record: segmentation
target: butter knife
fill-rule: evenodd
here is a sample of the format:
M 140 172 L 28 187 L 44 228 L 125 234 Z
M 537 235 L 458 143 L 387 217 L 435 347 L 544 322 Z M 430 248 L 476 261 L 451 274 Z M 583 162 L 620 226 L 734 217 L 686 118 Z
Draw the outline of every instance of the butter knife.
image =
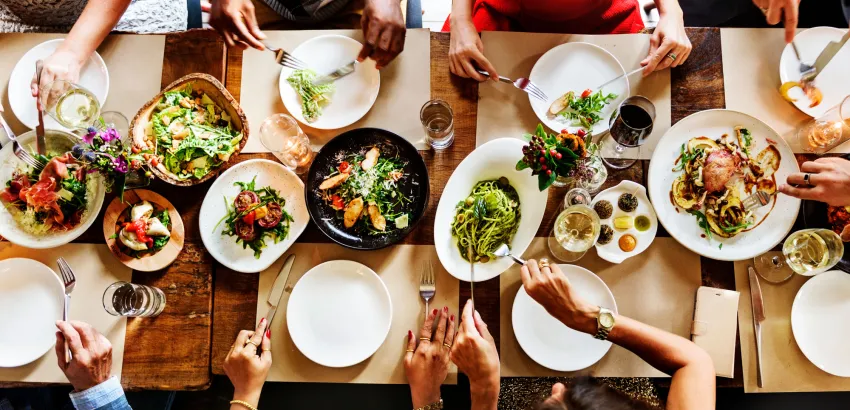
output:
M 267 323 L 267 327 L 270 327 L 280 303 L 283 298 L 284 293 L 291 294 L 292 286 L 288 284 L 291 271 L 295 258 L 295 254 L 291 254 L 286 260 L 273 285 L 268 297 L 267 302 L 270 306 L 270 308 L 265 316 Z
M 322 85 L 327 84 L 333 82 L 354 72 L 358 64 L 359 63 L 355 60 L 340 67 L 327 74 L 316 79 L 313 83 L 315 85 Z
M 748 270 L 752 307 L 754 331 L 755 335 L 757 359 L 757 381 L 758 387 L 763 388 L 762 357 L 762 344 L 761 325 L 765 318 L 764 306 L 762 293 L 756 272 L 752 266 L 748 266 Z
M 474 290 L 474 281 L 475 283 L 474 274 L 474 264 L 472 247 L 470 244 L 467 248 L 467 258 L 469 262 L 470 266 L 470 291 L 471 299 L 473 307 L 473 311 L 475 311 Z
M 37 97 L 36 102 L 38 117 L 38 123 L 35 130 L 36 132 L 36 148 L 38 153 L 42 155 L 46 155 L 45 130 L 43 112 L 41 108 L 41 105 Z M 43 65 L 43 60 L 36 60 L 36 82 L 39 88 L 41 85 L 40 81 Z
M 833 41 L 828 43 L 815 61 L 814 65 L 815 71 L 813 75 L 808 79 L 811 81 L 819 74 L 850 38 L 850 31 L 849 29 L 839 41 Z

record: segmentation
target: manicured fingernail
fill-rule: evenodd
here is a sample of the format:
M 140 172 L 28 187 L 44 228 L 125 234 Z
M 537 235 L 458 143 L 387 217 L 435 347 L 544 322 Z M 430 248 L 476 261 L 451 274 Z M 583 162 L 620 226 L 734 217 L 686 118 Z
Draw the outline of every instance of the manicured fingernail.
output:
M 448 307 L 446 306 L 444 306 L 443 311 L 447 313 L 448 311 Z
M 453 314 L 450 316 L 450 320 L 453 321 L 455 320 L 455 316 Z
M 438 309 L 434 309 L 432 313 L 433 315 L 437 315 L 438 311 Z
M 266 331 L 266 337 L 270 339 L 271 335 L 271 331 L 272 330 L 268 329 Z
M 410 329 L 408 332 L 408 338 L 411 339 L 412 339 L 413 335 L 412 331 Z
M 262 318 L 260 324 L 261 325 L 265 323 L 266 319 L 264 318 Z

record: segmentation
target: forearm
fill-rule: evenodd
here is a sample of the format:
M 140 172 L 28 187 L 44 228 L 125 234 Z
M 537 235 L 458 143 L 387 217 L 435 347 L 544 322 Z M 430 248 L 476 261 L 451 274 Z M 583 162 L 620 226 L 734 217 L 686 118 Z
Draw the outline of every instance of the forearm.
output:
M 251 405 L 251 406 L 258 407 L 259 399 L 261 391 L 251 392 L 243 392 L 238 390 L 234 391 L 233 400 L 243 401 Z M 246 406 L 236 403 L 230 405 L 230 410 L 247 410 Z
M 456 22 L 465 23 L 472 23 L 472 14 L 473 0 L 454 0 L 452 4 L 451 16 L 452 24 L 455 24 Z
M 683 14 L 680 6 L 678 0 L 655 0 L 655 3 L 658 10 L 660 16 L 671 13 Z
M 477 388 L 471 385 L 471 410 L 497 410 L 499 391 L 499 384 L 497 383 L 485 388 Z
M 74 52 L 84 62 L 100 44 L 118 22 L 130 3 L 130 0 L 90 0 L 84 10 L 61 46 L 60 50 Z

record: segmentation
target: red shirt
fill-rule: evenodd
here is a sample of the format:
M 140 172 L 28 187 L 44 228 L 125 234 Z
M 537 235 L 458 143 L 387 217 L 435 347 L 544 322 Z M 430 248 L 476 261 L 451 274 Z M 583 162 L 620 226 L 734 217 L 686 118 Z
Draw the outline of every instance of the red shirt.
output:
M 585 34 L 602 34 L 635 33 L 644 28 L 637 0 L 475 0 L 472 11 L 473 23 L 478 31 L 516 31 Z M 450 24 L 448 18 L 442 31 L 450 31 Z

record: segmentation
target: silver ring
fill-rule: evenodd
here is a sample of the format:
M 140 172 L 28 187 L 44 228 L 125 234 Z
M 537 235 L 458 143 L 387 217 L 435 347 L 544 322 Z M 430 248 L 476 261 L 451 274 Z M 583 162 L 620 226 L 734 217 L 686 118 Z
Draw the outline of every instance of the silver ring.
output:
M 809 173 L 804 173 L 803 178 L 803 180 L 807 187 L 813 187 L 814 185 L 810 182 L 811 174 Z
M 675 61 L 677 57 L 676 54 L 671 52 L 666 55 L 666 57 L 671 59 L 671 60 Z

